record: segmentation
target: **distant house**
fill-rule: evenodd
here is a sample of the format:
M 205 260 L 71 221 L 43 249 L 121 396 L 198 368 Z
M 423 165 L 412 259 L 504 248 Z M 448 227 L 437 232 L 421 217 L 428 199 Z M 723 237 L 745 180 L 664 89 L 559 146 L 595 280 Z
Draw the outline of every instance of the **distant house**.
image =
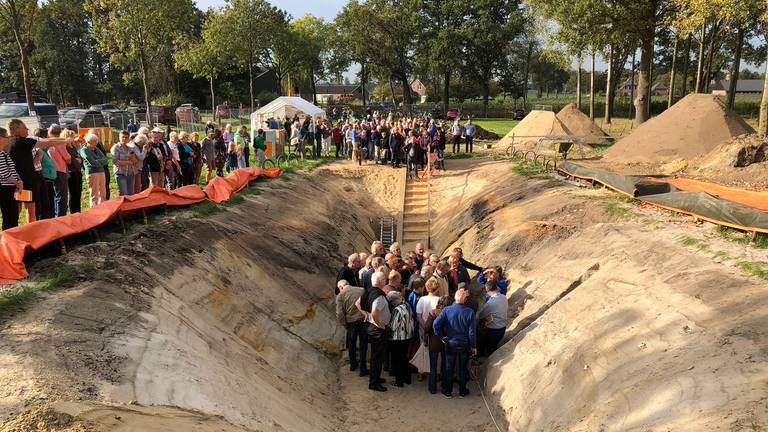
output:
M 636 93 L 637 87 L 637 79 L 633 84 L 631 80 L 627 80 L 620 84 L 617 90 L 617 95 L 619 96 L 628 97 Z
M 316 84 L 317 102 L 326 104 L 332 102 L 349 102 L 353 100 L 362 100 L 362 86 L 359 84 L 344 85 L 346 84 Z M 309 96 L 311 100 L 311 94 Z
M 411 88 L 413 92 L 419 95 L 422 103 L 426 102 L 427 97 L 428 93 L 428 90 L 425 84 L 419 79 L 416 79 L 411 82 Z
M 736 95 L 762 95 L 764 84 L 764 80 L 756 79 L 739 79 L 736 84 Z M 710 86 L 710 93 L 717 95 L 726 95 L 730 87 L 730 80 L 719 80 Z
M 667 85 L 660 83 L 654 83 L 651 88 L 651 92 L 652 96 L 668 96 L 669 94 L 669 88 Z

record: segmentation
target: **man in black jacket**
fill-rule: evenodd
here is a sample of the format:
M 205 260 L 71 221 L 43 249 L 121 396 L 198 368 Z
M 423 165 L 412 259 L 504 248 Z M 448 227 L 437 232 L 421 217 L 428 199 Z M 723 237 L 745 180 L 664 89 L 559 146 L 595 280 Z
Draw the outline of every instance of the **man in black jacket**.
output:
M 355 253 L 348 257 L 348 264 L 343 267 L 339 272 L 336 279 L 335 295 L 339 295 L 338 282 L 345 279 L 349 285 L 360 287 L 362 286 L 359 279 L 359 270 L 361 266 L 359 254 Z

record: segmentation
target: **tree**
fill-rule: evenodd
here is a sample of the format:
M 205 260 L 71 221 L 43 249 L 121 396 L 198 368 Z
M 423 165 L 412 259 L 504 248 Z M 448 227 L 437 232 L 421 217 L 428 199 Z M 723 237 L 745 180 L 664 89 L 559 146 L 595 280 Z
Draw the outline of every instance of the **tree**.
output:
M 37 13 L 39 9 L 37 1 L 33 0 L 0 0 L 0 22 L 12 32 L 14 40 L 17 45 L 21 68 L 24 90 L 28 109 L 30 113 L 34 111 L 34 103 L 32 95 L 32 80 L 30 64 L 30 54 L 32 46 L 33 30 L 33 25 Z
M 228 57 L 223 41 L 226 41 L 225 28 L 219 25 L 224 13 L 212 9 L 208 15 L 204 23 L 200 40 L 181 39 L 177 42 L 174 57 L 176 67 L 190 73 L 196 78 L 204 78 L 208 80 L 210 85 L 211 102 L 215 121 L 217 112 L 216 105 L 214 81 L 229 67 Z
M 313 98 L 313 102 L 317 105 L 317 98 L 316 85 L 317 81 L 325 76 L 327 59 L 329 55 L 329 47 L 328 36 L 330 33 L 329 25 L 321 18 L 316 17 L 310 14 L 305 14 L 303 17 L 295 20 L 291 23 L 290 27 L 296 38 L 296 42 L 298 50 L 296 58 L 298 69 L 309 79 L 312 90 Z
M 331 36 L 332 51 L 331 62 L 336 70 L 345 69 L 350 63 L 356 63 L 360 65 L 360 79 L 363 91 L 362 97 L 364 107 L 367 102 L 366 88 L 368 81 L 368 68 L 370 64 L 372 55 L 368 48 L 368 38 L 359 36 L 368 34 L 368 26 L 367 22 L 370 12 L 364 6 L 356 0 L 350 0 L 334 20 L 335 31 Z
M 417 61 L 422 61 L 422 69 L 430 70 L 434 75 L 442 77 L 442 90 L 443 111 L 447 112 L 450 96 L 450 83 L 453 71 L 459 60 L 462 47 L 457 42 L 459 38 L 459 30 L 464 22 L 464 10 L 466 6 L 466 2 L 462 0 L 422 0 L 421 13 L 421 19 L 424 24 L 417 45 Z
M 469 3 L 465 22 L 461 29 L 461 33 L 465 48 L 465 60 L 464 67 L 467 76 L 472 77 L 481 86 L 483 99 L 483 116 L 487 115 L 487 111 L 491 88 L 490 83 L 494 77 L 500 75 L 507 66 L 507 56 L 503 55 L 506 51 L 509 43 L 513 40 L 524 30 L 525 19 L 517 1 L 501 0 L 476 0 Z
M 253 85 L 254 69 L 258 64 L 266 62 L 267 53 L 279 37 L 283 36 L 287 22 L 286 14 L 263 0 L 230 0 L 225 9 L 220 23 L 227 35 L 226 42 L 230 54 L 238 61 L 238 65 L 247 70 L 249 79 L 250 110 L 253 111 L 255 98 Z
M 150 64 L 164 60 L 156 55 L 167 50 L 169 41 L 173 42 L 191 29 L 178 25 L 166 25 L 170 23 L 183 23 L 188 26 L 194 24 L 194 6 L 191 0 L 88 0 L 86 7 L 93 17 L 93 35 L 98 44 L 99 50 L 109 55 L 110 62 L 140 73 L 146 107 L 147 121 L 151 123 L 151 104 L 149 82 Z M 137 23 L 154 23 L 158 25 L 137 25 Z

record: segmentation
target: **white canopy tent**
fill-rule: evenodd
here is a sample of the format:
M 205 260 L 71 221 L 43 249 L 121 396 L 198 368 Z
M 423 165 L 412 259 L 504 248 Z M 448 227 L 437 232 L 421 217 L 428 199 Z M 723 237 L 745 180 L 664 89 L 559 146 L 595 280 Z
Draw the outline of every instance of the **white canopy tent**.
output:
M 297 115 L 300 117 L 307 116 L 311 116 L 313 124 L 317 118 L 318 119 L 326 116 L 325 110 L 320 108 L 300 97 L 279 97 L 251 114 L 251 130 L 255 131 L 260 128 L 267 129 L 265 122 L 270 118 L 273 117 L 282 121 L 287 117 L 292 118 Z

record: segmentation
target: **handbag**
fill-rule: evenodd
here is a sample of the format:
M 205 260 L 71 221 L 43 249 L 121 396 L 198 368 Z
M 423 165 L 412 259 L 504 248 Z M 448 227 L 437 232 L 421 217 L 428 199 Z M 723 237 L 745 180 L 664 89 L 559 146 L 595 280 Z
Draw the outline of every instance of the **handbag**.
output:
M 418 350 L 410 361 L 411 364 L 417 368 L 419 373 L 429 373 L 430 369 L 429 352 L 428 347 L 423 344 L 418 344 L 420 345 Z

